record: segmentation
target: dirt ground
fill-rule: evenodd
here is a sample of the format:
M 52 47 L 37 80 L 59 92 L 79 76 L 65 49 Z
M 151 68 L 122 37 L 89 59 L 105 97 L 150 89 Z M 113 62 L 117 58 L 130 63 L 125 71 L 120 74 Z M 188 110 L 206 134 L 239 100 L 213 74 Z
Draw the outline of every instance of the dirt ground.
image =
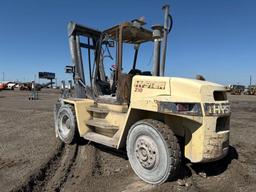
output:
M 53 105 L 56 101 L 58 97 L 58 91 L 48 90 L 44 90 L 39 93 L 39 100 L 35 101 L 28 100 L 30 92 L 14 91 L 0 91 L 0 191 L 67 191 L 65 192 L 74 191 L 110 191 L 114 192 L 147 191 L 197 191 L 242 192 L 256 191 L 256 144 L 255 140 L 256 134 L 256 96 L 229 96 L 232 106 L 231 130 L 230 139 L 230 151 L 226 158 L 213 163 L 201 164 L 192 164 L 184 159 L 180 173 L 179 179 L 175 181 L 170 181 L 158 186 L 149 185 L 139 180 L 133 172 L 130 166 L 125 153 L 114 150 L 81 140 L 77 144 L 65 146 L 55 138 L 53 118 Z

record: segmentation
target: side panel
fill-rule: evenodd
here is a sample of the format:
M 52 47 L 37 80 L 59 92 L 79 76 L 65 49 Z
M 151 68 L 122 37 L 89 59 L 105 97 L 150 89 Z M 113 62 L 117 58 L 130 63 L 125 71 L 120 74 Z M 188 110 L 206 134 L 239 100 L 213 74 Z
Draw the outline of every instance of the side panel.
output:
M 218 125 L 217 121 L 218 117 L 205 117 L 204 120 L 204 126 L 205 134 L 204 143 L 203 160 L 204 162 L 217 160 L 222 158 L 223 157 L 228 153 L 229 143 L 229 131 L 230 133 L 229 127 L 229 123 L 225 125 L 223 124 L 220 126 L 226 130 L 215 131 Z
M 170 85 L 170 78 L 166 77 L 146 76 L 135 75 L 137 76 L 134 76 L 132 81 L 131 96 L 131 104 L 135 101 L 148 99 L 148 97 L 153 98 L 156 96 L 163 95 L 170 95 L 171 88 Z
M 90 131 L 89 127 L 86 124 L 86 123 L 91 117 L 90 113 L 87 110 L 88 107 L 94 104 L 94 101 L 89 99 L 76 100 L 66 99 L 65 98 L 64 103 L 74 104 L 77 121 L 77 124 L 80 137 L 81 136 L 82 136 L 88 132 L 89 131 Z
M 196 116 L 190 119 L 184 117 L 171 115 L 165 115 L 165 123 L 172 129 L 175 134 L 176 135 L 181 137 L 184 138 L 184 156 L 193 162 L 198 162 L 202 160 L 203 159 L 204 141 L 205 133 L 203 123 L 203 117 L 196 117 Z
M 192 162 L 199 162 L 203 160 L 204 139 L 204 127 L 200 124 L 198 124 L 195 122 L 192 123 L 188 121 L 184 121 L 185 133 L 185 141 L 184 156 L 187 158 Z
M 180 116 L 172 114 L 167 114 L 151 111 L 141 110 L 133 108 L 130 108 L 127 116 L 125 122 L 125 126 L 120 128 L 120 137 L 117 148 L 121 148 L 125 147 L 127 135 L 130 128 L 134 123 L 142 119 L 148 119 L 146 118 L 155 119 L 161 121 L 167 124 L 173 131 L 177 136 L 183 137 L 185 142 L 184 153 L 185 157 L 189 159 L 193 162 L 199 162 L 203 160 L 204 146 L 204 140 L 205 128 L 203 125 L 203 117 L 191 117 L 191 119 L 187 118 L 189 116 Z
M 105 116 L 105 120 L 106 120 L 112 125 L 119 126 L 117 127 L 122 127 L 124 125 L 125 119 L 127 114 L 125 113 L 123 113 L 111 111 L 111 113 L 110 111 L 106 117 Z
M 130 128 L 134 123 L 142 119 L 149 118 L 150 114 L 155 114 L 157 117 L 157 103 L 155 98 L 160 95 L 170 95 L 170 82 L 168 77 L 164 77 L 148 76 L 135 75 L 132 80 L 130 103 L 130 104 L 124 124 L 120 128 L 118 132 L 119 139 L 118 143 L 117 148 L 121 148 L 125 146 L 126 140 L 127 135 Z
M 128 132 L 131 126 L 136 122 L 144 118 L 146 114 L 147 113 L 142 110 L 140 110 L 129 108 L 124 124 L 120 128 L 118 136 L 119 136 L 119 140 L 117 145 L 117 149 L 123 148 L 126 144 L 126 140 Z

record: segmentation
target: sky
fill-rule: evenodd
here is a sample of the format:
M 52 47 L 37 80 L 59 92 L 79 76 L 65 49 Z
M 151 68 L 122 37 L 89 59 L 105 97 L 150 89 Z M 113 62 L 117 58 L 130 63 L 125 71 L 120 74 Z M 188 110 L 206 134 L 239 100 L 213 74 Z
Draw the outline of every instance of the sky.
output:
M 64 67 L 71 64 L 71 60 L 67 34 L 67 25 L 70 20 L 99 30 L 103 30 L 120 23 L 144 16 L 146 23 L 145 27 L 149 28 L 154 24 L 163 24 L 163 13 L 161 9 L 164 4 L 169 4 L 174 23 L 173 28 L 168 37 L 168 43 L 165 75 L 169 76 L 193 78 L 198 74 L 203 75 L 207 80 L 223 84 L 249 84 L 250 74 L 255 85 L 256 81 L 256 1 L 250 0 L 179 0 L 101 0 L 88 1 L 84 0 L 2 0 L 0 6 L 0 82 L 4 78 L 11 81 L 15 80 L 26 81 L 33 80 L 39 71 L 55 72 L 58 80 L 71 79 L 71 75 L 64 73 Z M 153 42 L 145 46 L 145 50 L 141 49 L 139 53 L 138 67 L 148 70 L 152 70 L 152 56 Z M 125 70 L 129 68 L 129 60 L 133 56 L 131 51 L 127 51 L 123 58 Z

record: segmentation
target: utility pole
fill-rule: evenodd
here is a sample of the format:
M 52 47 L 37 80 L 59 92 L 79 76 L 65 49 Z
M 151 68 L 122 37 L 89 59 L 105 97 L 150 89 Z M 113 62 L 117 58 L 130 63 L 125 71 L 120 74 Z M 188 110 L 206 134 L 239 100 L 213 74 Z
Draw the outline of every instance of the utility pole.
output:
M 3 71 L 3 78 L 2 76 L 4 82 L 5 80 L 5 73 Z
M 252 78 L 250 74 L 250 85 L 251 87 Z

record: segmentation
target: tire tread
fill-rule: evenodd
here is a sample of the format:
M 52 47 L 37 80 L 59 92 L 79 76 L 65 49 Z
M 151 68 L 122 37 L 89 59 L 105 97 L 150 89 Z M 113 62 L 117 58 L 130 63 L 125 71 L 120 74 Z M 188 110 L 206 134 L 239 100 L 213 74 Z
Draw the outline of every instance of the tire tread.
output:
M 61 140 L 67 144 L 74 144 L 76 141 L 78 137 L 77 123 L 75 110 L 73 105 L 67 104 L 63 105 L 59 108 L 59 110 L 63 108 L 69 108 L 71 111 L 74 118 L 74 123 L 75 129 L 72 136 L 70 135 L 68 139 L 65 140 L 67 141 L 62 140 L 60 136 L 59 136 Z
M 171 159 L 169 167 L 170 167 L 167 180 L 174 180 L 178 176 L 178 172 L 180 167 L 181 159 L 181 155 L 180 146 L 177 138 L 174 134 L 170 127 L 164 123 L 160 121 L 152 119 L 144 119 L 135 123 L 135 125 L 138 124 L 144 123 L 148 124 L 154 128 L 160 133 L 166 144 L 168 149 L 169 154 L 169 158 Z

